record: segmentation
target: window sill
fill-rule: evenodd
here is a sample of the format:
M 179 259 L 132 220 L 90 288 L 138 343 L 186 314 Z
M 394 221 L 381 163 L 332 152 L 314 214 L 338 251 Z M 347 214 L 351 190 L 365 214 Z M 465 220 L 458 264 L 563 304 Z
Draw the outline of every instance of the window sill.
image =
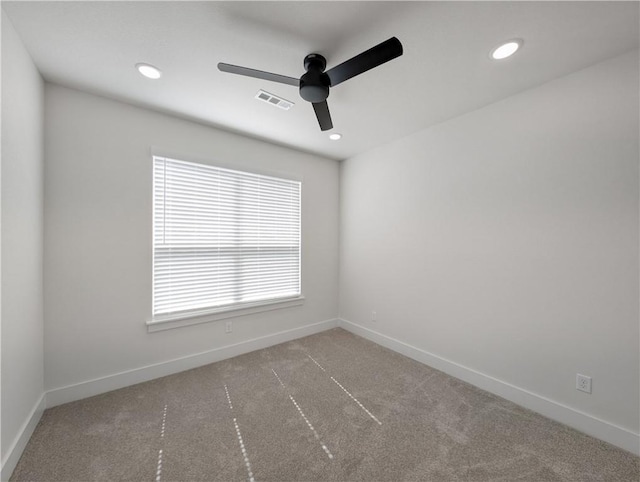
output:
M 305 299 L 302 295 L 295 298 L 290 298 L 278 300 L 264 301 L 248 304 L 243 304 L 239 306 L 226 307 L 202 312 L 178 315 L 172 315 L 160 316 L 146 322 L 147 329 L 148 333 L 167 330 L 181 327 L 210 322 L 257 313 L 302 305 Z

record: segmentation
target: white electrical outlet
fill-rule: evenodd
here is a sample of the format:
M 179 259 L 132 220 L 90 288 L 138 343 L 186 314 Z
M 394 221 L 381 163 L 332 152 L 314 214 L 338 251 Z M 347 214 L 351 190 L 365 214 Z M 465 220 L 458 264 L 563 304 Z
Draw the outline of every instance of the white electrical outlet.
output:
M 232 323 L 231 321 L 227 321 L 225 324 L 225 333 L 231 333 L 232 331 Z
M 579 374 L 576 374 L 576 389 L 590 394 L 592 391 L 592 381 L 591 377 Z
M 377 314 L 375 310 L 373 312 L 372 310 L 371 320 L 372 322 L 376 322 L 377 320 Z

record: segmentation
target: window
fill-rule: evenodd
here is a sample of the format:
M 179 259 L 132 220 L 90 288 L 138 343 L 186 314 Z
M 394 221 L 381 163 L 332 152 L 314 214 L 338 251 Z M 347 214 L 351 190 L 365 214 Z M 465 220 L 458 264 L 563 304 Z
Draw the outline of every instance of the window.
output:
M 301 183 L 297 181 L 232 170 L 162 157 L 153 157 L 153 319 L 171 316 L 196 316 L 200 313 L 221 311 L 227 308 L 248 307 L 263 303 L 294 298 L 301 296 L 300 265 Z

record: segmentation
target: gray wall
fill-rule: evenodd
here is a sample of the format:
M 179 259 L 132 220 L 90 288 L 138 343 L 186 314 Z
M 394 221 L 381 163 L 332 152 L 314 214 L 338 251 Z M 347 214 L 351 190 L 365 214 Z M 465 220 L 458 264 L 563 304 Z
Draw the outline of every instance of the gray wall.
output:
M 341 318 L 526 391 L 637 434 L 639 430 L 638 195 L 638 83 L 638 54 L 637 50 L 557 80 L 345 161 L 341 169 L 340 313 Z M 577 372 L 594 377 L 592 395 L 575 391 L 575 377 Z M 377 311 L 377 322 L 371 322 L 371 310 Z
M 45 201 L 45 385 L 48 391 L 191 355 L 337 317 L 339 164 L 334 161 L 280 147 L 111 100 L 47 83 L 45 99 L 46 156 Z M 236 168 L 290 174 L 302 179 L 302 222 L 303 226 L 302 291 L 306 299 L 304 305 L 233 318 L 233 334 L 224 334 L 224 320 L 149 334 L 144 323 L 151 318 L 152 229 L 152 172 L 151 147 Z
M 3 469 L 11 452 L 32 414 L 37 408 L 43 394 L 43 140 L 43 81 L 7 16 L 2 10 L 2 117 L 1 216 L 1 284 L 2 288 L 1 319 L 1 362 L 2 368 L 1 391 L 1 449 Z M 7 465 L 15 464 L 17 460 L 11 459 Z

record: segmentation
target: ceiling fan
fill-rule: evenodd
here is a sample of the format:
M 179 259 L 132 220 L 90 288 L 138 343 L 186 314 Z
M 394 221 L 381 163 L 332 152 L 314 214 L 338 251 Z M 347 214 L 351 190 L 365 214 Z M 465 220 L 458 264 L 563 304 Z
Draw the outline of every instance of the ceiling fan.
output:
M 314 53 L 307 55 L 304 59 L 304 67 L 306 71 L 300 79 L 225 63 L 217 63 L 220 71 L 252 77 L 299 87 L 300 96 L 305 100 L 312 103 L 318 122 L 322 131 L 331 130 L 333 126 L 326 99 L 329 95 L 330 88 L 402 55 L 403 51 L 402 44 L 395 36 L 326 71 L 326 60 L 322 55 Z

